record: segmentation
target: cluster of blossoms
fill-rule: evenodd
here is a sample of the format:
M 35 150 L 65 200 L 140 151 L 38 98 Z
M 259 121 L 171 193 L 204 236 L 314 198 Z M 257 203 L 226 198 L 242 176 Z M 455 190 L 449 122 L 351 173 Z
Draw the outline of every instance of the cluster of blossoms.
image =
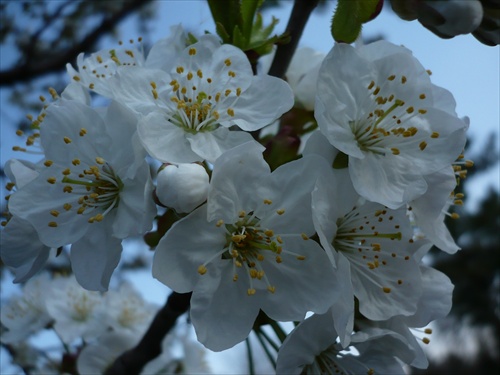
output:
M 76 68 L 67 66 L 72 83 L 36 118 L 27 144 L 40 147 L 43 156 L 37 164 L 12 159 L 5 168 L 15 187 L 7 205 L 11 216 L 2 233 L 2 261 L 13 270 L 17 282 L 25 282 L 43 267 L 51 249 L 70 245 L 71 267 L 78 283 L 89 290 L 105 292 L 122 253 L 122 240 L 144 234 L 152 228 L 158 204 L 163 212 L 176 212 L 176 221 L 155 245 L 152 275 L 177 293 L 191 293 L 190 317 L 199 341 L 213 351 L 225 350 L 246 339 L 260 313 L 275 322 L 300 322 L 283 343 L 277 358 L 277 373 L 402 373 L 402 363 L 422 368 L 428 364 L 416 338 L 431 332 L 415 333 L 414 328 L 421 328 L 450 312 L 452 286 L 448 278 L 421 261 L 433 245 L 450 254 L 458 250 L 443 221 L 452 205 L 462 202 L 453 192 L 459 178 L 464 177 L 463 156 L 468 120 L 457 117 L 453 95 L 430 82 L 430 74 L 406 48 L 382 41 L 358 47 L 337 43 L 326 56 L 299 49 L 284 80 L 266 75 L 266 62 L 255 76 L 245 53 L 232 45 L 222 44 L 213 34 L 195 38 L 180 27 L 173 28 L 171 36 L 155 44 L 147 55 L 133 45 L 79 57 Z M 284 129 L 300 129 L 301 153 L 282 163 L 270 149 L 277 146 L 259 131 L 278 122 L 278 137 Z M 64 342 L 91 333 L 74 329 L 60 332 Z M 89 91 L 108 99 L 106 107 L 91 106 Z M 5 335 L 17 335 L 16 325 L 3 317 L 2 321 L 9 329 Z M 151 177 L 148 160 L 162 163 L 158 173 Z M 42 327 L 55 318 L 47 308 L 47 320 L 37 318 Z M 87 292 L 88 303 L 101 296 Z
M 1 337 L 1 342 L 9 347 L 17 364 L 35 374 L 64 373 L 64 368 L 70 368 L 75 363 L 80 374 L 94 374 L 103 373 L 119 354 L 134 347 L 145 332 L 159 307 L 145 301 L 141 295 L 131 284 L 124 282 L 115 289 L 110 289 L 105 295 L 99 292 L 83 289 L 73 276 L 52 278 L 46 273 L 41 273 L 31 279 L 25 284 L 21 294 L 12 296 L 2 308 L 1 315 L 1 323 L 7 330 Z M 203 347 L 189 336 L 189 332 L 186 326 L 180 328 L 166 336 L 162 343 L 163 353 L 143 369 L 143 374 L 184 373 L 208 373 L 209 369 L 205 361 Z M 64 359 L 61 364 L 59 352 L 42 355 L 43 351 L 32 344 L 32 338 L 44 331 L 52 331 L 58 339 L 52 341 L 58 349 L 57 342 L 62 343 L 65 349 Z

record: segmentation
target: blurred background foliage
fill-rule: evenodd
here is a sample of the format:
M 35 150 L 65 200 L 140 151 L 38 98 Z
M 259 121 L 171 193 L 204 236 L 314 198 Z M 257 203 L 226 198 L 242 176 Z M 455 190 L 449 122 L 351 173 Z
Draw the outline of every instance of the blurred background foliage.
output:
M 151 45 L 149 23 L 155 16 L 156 3 L 148 0 L 106 1 L 85 1 L 63 0 L 59 1 L 1 1 L 0 6 L 0 41 L 3 52 L 0 73 L 0 88 L 4 95 L 9 95 L 9 108 L 1 108 L 2 118 L 10 118 L 20 130 L 29 126 L 29 121 L 12 115 L 3 116 L 14 108 L 27 112 L 37 113 L 40 108 L 39 95 L 46 93 L 49 85 L 61 93 L 66 84 L 65 66 L 67 62 L 74 63 L 79 52 L 89 53 L 98 49 L 98 44 L 104 37 L 119 41 L 118 27 L 127 17 L 134 15 L 136 19 L 137 35 L 142 36 L 145 50 Z M 493 374 L 500 373 L 500 258 L 500 199 L 498 191 L 491 189 L 475 212 L 460 209 L 460 220 L 449 220 L 448 227 L 462 250 L 451 256 L 437 250 L 432 252 L 433 265 L 450 277 L 455 286 L 453 308 L 449 317 L 437 323 L 437 332 L 433 336 L 451 337 L 447 344 L 451 352 L 440 357 L 430 355 L 430 367 L 426 370 L 411 370 L 416 374 Z M 466 158 L 474 160 L 475 166 L 468 170 L 468 178 L 461 181 L 460 191 L 469 179 L 484 172 L 499 162 L 498 135 L 493 133 L 481 154 L 469 155 L 465 152 Z M 278 0 L 268 0 L 264 5 L 263 12 L 268 12 L 281 4 Z M 474 357 L 464 352 L 465 342 L 476 342 Z M 316 11 L 320 12 L 326 9 L 322 0 Z M 2 201 L 2 212 L 6 212 L 6 202 Z M 3 133 L 7 124 L 1 123 Z M 2 182 L 6 177 L 1 169 Z M 8 51 L 9 59 L 5 58 Z M 2 160 L 2 167 L 6 160 Z

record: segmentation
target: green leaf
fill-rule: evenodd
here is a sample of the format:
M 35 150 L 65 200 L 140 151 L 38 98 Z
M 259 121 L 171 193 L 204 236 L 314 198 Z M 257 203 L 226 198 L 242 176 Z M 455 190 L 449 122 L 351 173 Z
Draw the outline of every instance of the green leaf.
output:
M 250 40 L 252 32 L 254 18 L 261 1 L 257 0 L 241 0 L 241 19 L 242 17 L 241 31 L 247 40 Z
M 209 7 L 216 26 L 217 33 L 218 33 L 225 43 L 231 43 L 231 37 L 228 38 L 227 30 L 233 30 L 236 25 L 241 24 L 240 0 L 208 0 Z M 226 31 L 227 33 L 219 34 L 219 27 L 217 27 L 218 23 L 223 26 L 221 29 Z
M 338 0 L 338 3 L 332 19 L 331 32 L 333 37 L 337 42 L 352 43 L 355 41 L 361 31 L 362 25 L 377 16 L 380 11 L 381 0 Z

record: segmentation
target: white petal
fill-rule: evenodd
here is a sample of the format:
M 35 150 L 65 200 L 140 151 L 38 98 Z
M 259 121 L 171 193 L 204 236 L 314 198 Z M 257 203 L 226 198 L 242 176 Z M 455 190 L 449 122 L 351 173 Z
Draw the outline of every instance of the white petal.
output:
M 180 163 L 187 163 L 199 161 L 204 159 L 191 150 L 191 145 L 186 137 L 187 133 L 182 129 L 168 122 L 162 112 L 155 111 L 151 113 L 139 122 L 138 127 L 138 134 L 144 146 L 150 155 L 163 162 Z
M 208 279 L 209 275 L 200 275 L 197 268 L 223 249 L 226 241 L 225 234 L 225 228 L 219 228 L 213 223 L 206 222 L 206 205 L 203 205 L 184 218 L 175 223 L 167 233 L 160 241 L 155 251 L 153 266 L 153 276 L 176 292 L 183 293 L 192 291 L 197 283 L 204 278 Z M 206 267 L 212 269 L 211 264 Z
M 259 75 L 253 77 L 252 85 L 241 94 L 235 106 L 235 114 L 234 123 L 244 130 L 249 131 L 257 130 L 272 123 L 284 113 L 291 109 L 294 103 L 293 94 L 290 88 L 286 82 L 278 78 L 265 75 Z
M 247 142 L 253 141 L 253 137 L 249 133 L 240 131 L 231 131 L 225 128 L 221 127 L 220 128 L 207 132 L 199 132 L 192 134 L 187 133 L 186 136 L 194 153 L 195 153 L 205 160 L 213 164 L 217 158 L 225 152 L 237 146 Z
M 108 289 L 110 278 L 120 259 L 122 249 L 121 240 L 111 237 L 106 227 L 101 230 L 94 230 L 86 236 L 72 245 L 70 257 L 72 269 L 79 284 L 87 290 L 104 291 Z

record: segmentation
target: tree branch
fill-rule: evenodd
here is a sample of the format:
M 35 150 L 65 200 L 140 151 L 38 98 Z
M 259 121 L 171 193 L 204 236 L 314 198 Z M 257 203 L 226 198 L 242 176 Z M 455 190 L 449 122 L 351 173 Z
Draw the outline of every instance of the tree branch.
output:
M 172 329 L 176 322 L 177 318 L 188 310 L 190 303 L 191 293 L 181 294 L 174 292 L 168 298 L 166 304 L 157 313 L 150 326 L 137 346 L 125 352 L 106 370 L 105 375 L 130 375 L 139 374 L 143 367 L 149 362 L 162 353 L 162 342 L 167 333 Z
M 79 53 L 89 50 L 105 33 L 113 29 L 117 23 L 133 12 L 148 4 L 152 0 L 133 0 L 129 1 L 124 1 L 121 9 L 112 15 L 104 19 L 99 26 L 98 26 L 77 44 L 66 50 L 61 51 L 56 55 L 52 52 L 45 54 L 53 56 L 52 58 L 42 61 L 32 58 L 19 65 L 16 65 L 10 69 L 0 72 L 0 86 L 10 86 L 20 82 L 25 82 L 48 73 L 56 72 L 64 69 L 67 63 L 74 60 Z
M 287 70 L 307 22 L 312 12 L 318 4 L 320 0 L 295 0 L 291 15 L 285 31 L 290 37 L 290 43 L 279 45 L 276 52 L 274 59 L 268 74 L 274 76 L 284 78 L 285 73 Z

